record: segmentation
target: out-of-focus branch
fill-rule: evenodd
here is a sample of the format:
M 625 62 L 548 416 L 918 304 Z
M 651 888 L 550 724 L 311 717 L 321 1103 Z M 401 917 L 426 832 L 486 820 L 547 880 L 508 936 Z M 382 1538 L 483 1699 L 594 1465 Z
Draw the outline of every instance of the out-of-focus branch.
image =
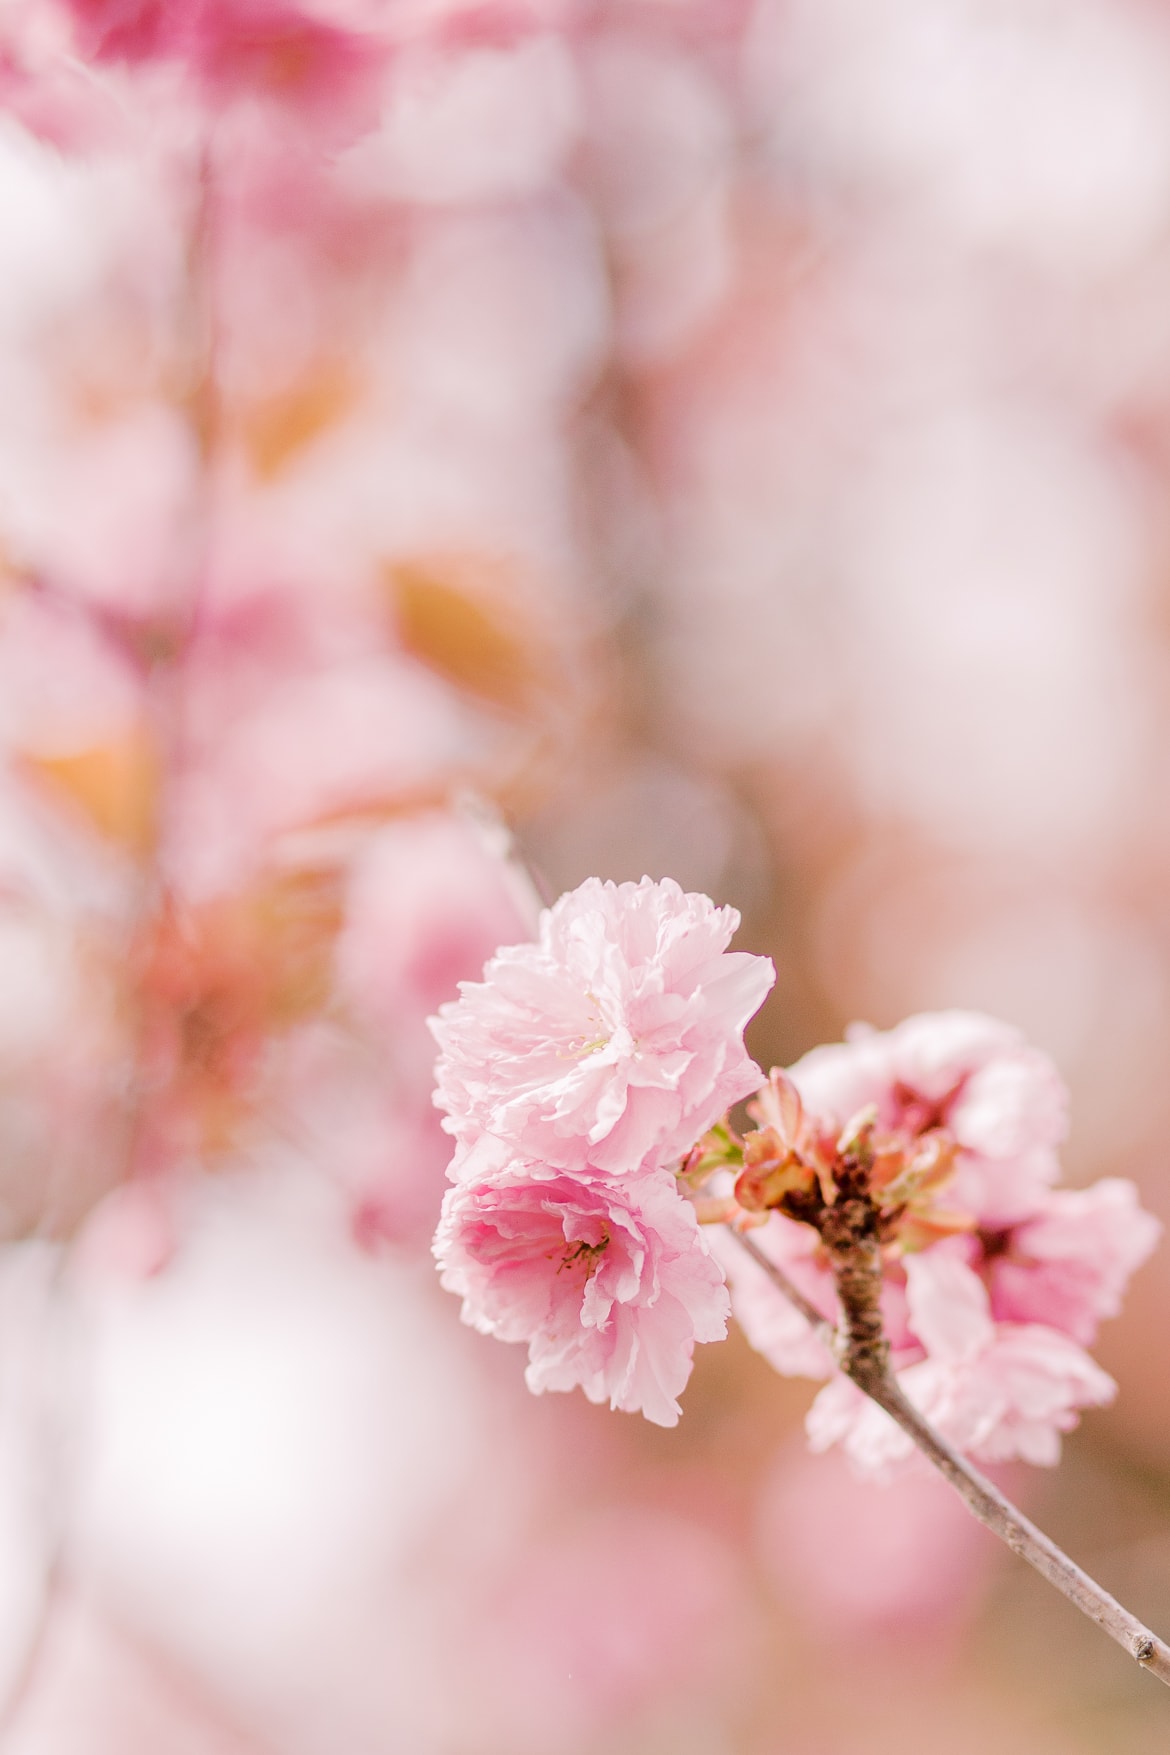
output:
M 836 1330 L 804 1296 L 751 1236 L 730 1228 L 740 1244 L 771 1282 L 800 1312 L 824 1340 L 851 1381 L 889 1415 L 961 1497 L 971 1513 L 1165 1685 L 1170 1686 L 1170 1647 L 1098 1584 L 985 1477 L 946 1443 L 905 1396 L 890 1368 L 880 1316 L 881 1256 L 869 1238 L 849 1236 L 843 1224 L 838 1235 L 827 1239 L 844 1320 Z
M 9 1735 L 23 1715 L 25 1706 L 41 1676 L 52 1630 L 57 1624 L 57 1613 L 64 1596 L 66 1583 L 63 1545 L 58 1539 L 48 1560 L 40 1603 L 30 1636 L 21 1654 L 20 1661 L 0 1708 L 0 1748 L 4 1747 Z
M 0 1750 L 4 1750 L 42 1676 L 52 1637 L 70 1584 L 66 1534 L 73 1500 L 73 1474 L 78 1457 L 76 1395 L 82 1336 L 63 1288 L 68 1253 L 59 1248 L 43 1288 L 33 1336 L 24 1336 L 25 1346 L 32 1345 L 35 1361 L 36 1399 L 31 1427 L 37 1454 L 37 1486 L 41 1499 L 44 1552 L 40 1595 L 25 1642 L 0 1698 Z

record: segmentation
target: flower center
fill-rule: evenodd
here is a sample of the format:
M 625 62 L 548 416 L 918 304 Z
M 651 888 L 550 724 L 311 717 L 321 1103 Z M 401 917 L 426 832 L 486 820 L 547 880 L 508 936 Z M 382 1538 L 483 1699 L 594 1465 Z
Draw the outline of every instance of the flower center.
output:
M 607 1031 L 600 1003 L 593 992 L 589 991 L 585 996 L 590 1003 L 591 1008 L 588 1019 L 589 1025 L 597 1030 L 596 1034 L 587 1032 L 571 1040 L 558 1058 L 582 1058 L 601 1051 L 609 1045 L 612 1032 Z
M 600 1260 L 610 1241 L 608 1231 L 603 1227 L 600 1240 L 594 1243 L 582 1239 L 573 1244 L 565 1246 L 560 1264 L 556 1271 L 558 1275 L 565 1270 L 572 1270 L 584 1263 L 584 1279 L 589 1280 L 597 1270 Z

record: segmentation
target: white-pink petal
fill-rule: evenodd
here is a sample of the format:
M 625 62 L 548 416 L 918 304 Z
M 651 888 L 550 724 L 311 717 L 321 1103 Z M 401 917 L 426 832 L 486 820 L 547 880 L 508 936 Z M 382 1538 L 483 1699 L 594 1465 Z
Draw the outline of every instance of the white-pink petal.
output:
M 994 1330 L 987 1292 L 978 1275 L 964 1261 L 935 1250 L 908 1257 L 905 1263 L 909 1322 L 911 1329 L 931 1357 L 956 1363 L 973 1357 L 993 1340 Z
M 625 1175 L 679 1160 L 728 1107 L 758 1087 L 761 1075 L 742 1045 L 743 1028 L 770 988 L 775 973 L 767 959 L 725 951 L 739 915 L 667 880 L 635 884 L 589 880 L 540 915 L 538 943 L 505 947 L 486 966 L 482 983 L 462 983 L 460 999 L 443 1007 L 431 1026 L 439 1046 L 436 1103 L 447 1112 L 444 1125 L 464 1151 L 485 1131 L 506 1139 L 517 1154 L 560 1170 Z
M 729 1305 L 726 1287 L 690 1204 L 669 1172 L 657 1171 L 615 1182 L 595 1175 L 579 1178 L 515 1159 L 482 1180 L 465 1180 L 448 1190 L 434 1246 L 445 1287 L 463 1297 L 463 1320 L 485 1333 L 529 1345 L 528 1383 L 534 1391 L 582 1388 L 589 1398 L 673 1426 L 680 1414 L 677 1397 L 689 1377 L 695 1343 L 724 1338 Z

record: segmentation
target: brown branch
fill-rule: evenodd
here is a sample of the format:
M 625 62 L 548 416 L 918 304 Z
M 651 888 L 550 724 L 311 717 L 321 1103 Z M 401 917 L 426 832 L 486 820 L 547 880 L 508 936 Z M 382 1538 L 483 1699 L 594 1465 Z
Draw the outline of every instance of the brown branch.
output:
M 880 1255 L 873 1239 L 846 1237 L 844 1224 L 838 1233 L 825 1239 L 833 1264 L 844 1317 L 839 1331 L 833 1328 L 750 1236 L 731 1230 L 747 1253 L 826 1341 L 845 1374 L 895 1421 L 932 1465 L 943 1475 L 963 1500 L 970 1512 L 1162 1683 L 1170 1687 L 1170 1647 L 1091 1578 L 974 1467 L 948 1445 L 905 1396 L 888 1364 L 888 1347 L 880 1327 Z

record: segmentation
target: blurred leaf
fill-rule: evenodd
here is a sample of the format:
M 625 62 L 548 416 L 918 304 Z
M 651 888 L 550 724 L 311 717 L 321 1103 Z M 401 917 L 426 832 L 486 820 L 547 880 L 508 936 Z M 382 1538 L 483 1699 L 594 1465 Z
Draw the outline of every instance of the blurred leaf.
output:
M 48 790 L 80 810 L 95 829 L 139 857 L 148 851 L 154 839 L 160 786 L 159 762 L 153 739 L 144 727 L 135 727 L 119 737 L 78 752 L 54 756 L 24 754 L 21 759 L 24 769 L 37 779 L 48 783 Z
M 319 1008 L 327 1000 L 331 986 L 335 942 L 344 920 L 342 881 L 337 871 L 301 870 L 277 876 L 242 901 L 243 920 L 267 972 L 265 1009 L 271 1025 L 286 1025 Z
M 294 459 L 296 455 L 350 410 L 356 399 L 356 386 L 350 372 L 335 362 L 318 363 L 299 382 L 246 408 L 241 415 L 242 436 L 254 469 L 262 480 L 272 480 Z
M 17 564 L 2 537 L 0 537 L 0 597 L 17 588 L 22 582 L 23 577 L 22 570 Z
M 196 910 L 164 911 L 156 926 L 144 980 L 152 996 L 181 1020 L 196 1060 L 206 1059 L 205 1045 L 242 1029 L 249 1031 L 285 1026 L 323 1005 L 331 988 L 333 947 L 343 921 L 342 882 L 337 871 L 282 872 L 239 894 L 211 901 Z
M 139 950 L 138 988 L 144 1000 L 143 1056 L 155 1088 L 166 1093 L 165 1103 L 195 1124 L 203 1150 L 220 1150 L 229 1145 L 248 1111 L 269 1039 L 326 1005 L 332 990 L 334 946 L 343 920 L 342 881 L 334 868 L 281 872 L 260 880 L 252 889 L 190 909 L 165 904 Z
M 494 706 L 516 714 L 528 710 L 544 688 L 549 663 L 545 643 L 515 602 L 516 593 L 504 564 L 474 555 L 438 555 L 407 558 L 391 563 L 385 570 L 399 637 L 405 650 L 462 690 Z

